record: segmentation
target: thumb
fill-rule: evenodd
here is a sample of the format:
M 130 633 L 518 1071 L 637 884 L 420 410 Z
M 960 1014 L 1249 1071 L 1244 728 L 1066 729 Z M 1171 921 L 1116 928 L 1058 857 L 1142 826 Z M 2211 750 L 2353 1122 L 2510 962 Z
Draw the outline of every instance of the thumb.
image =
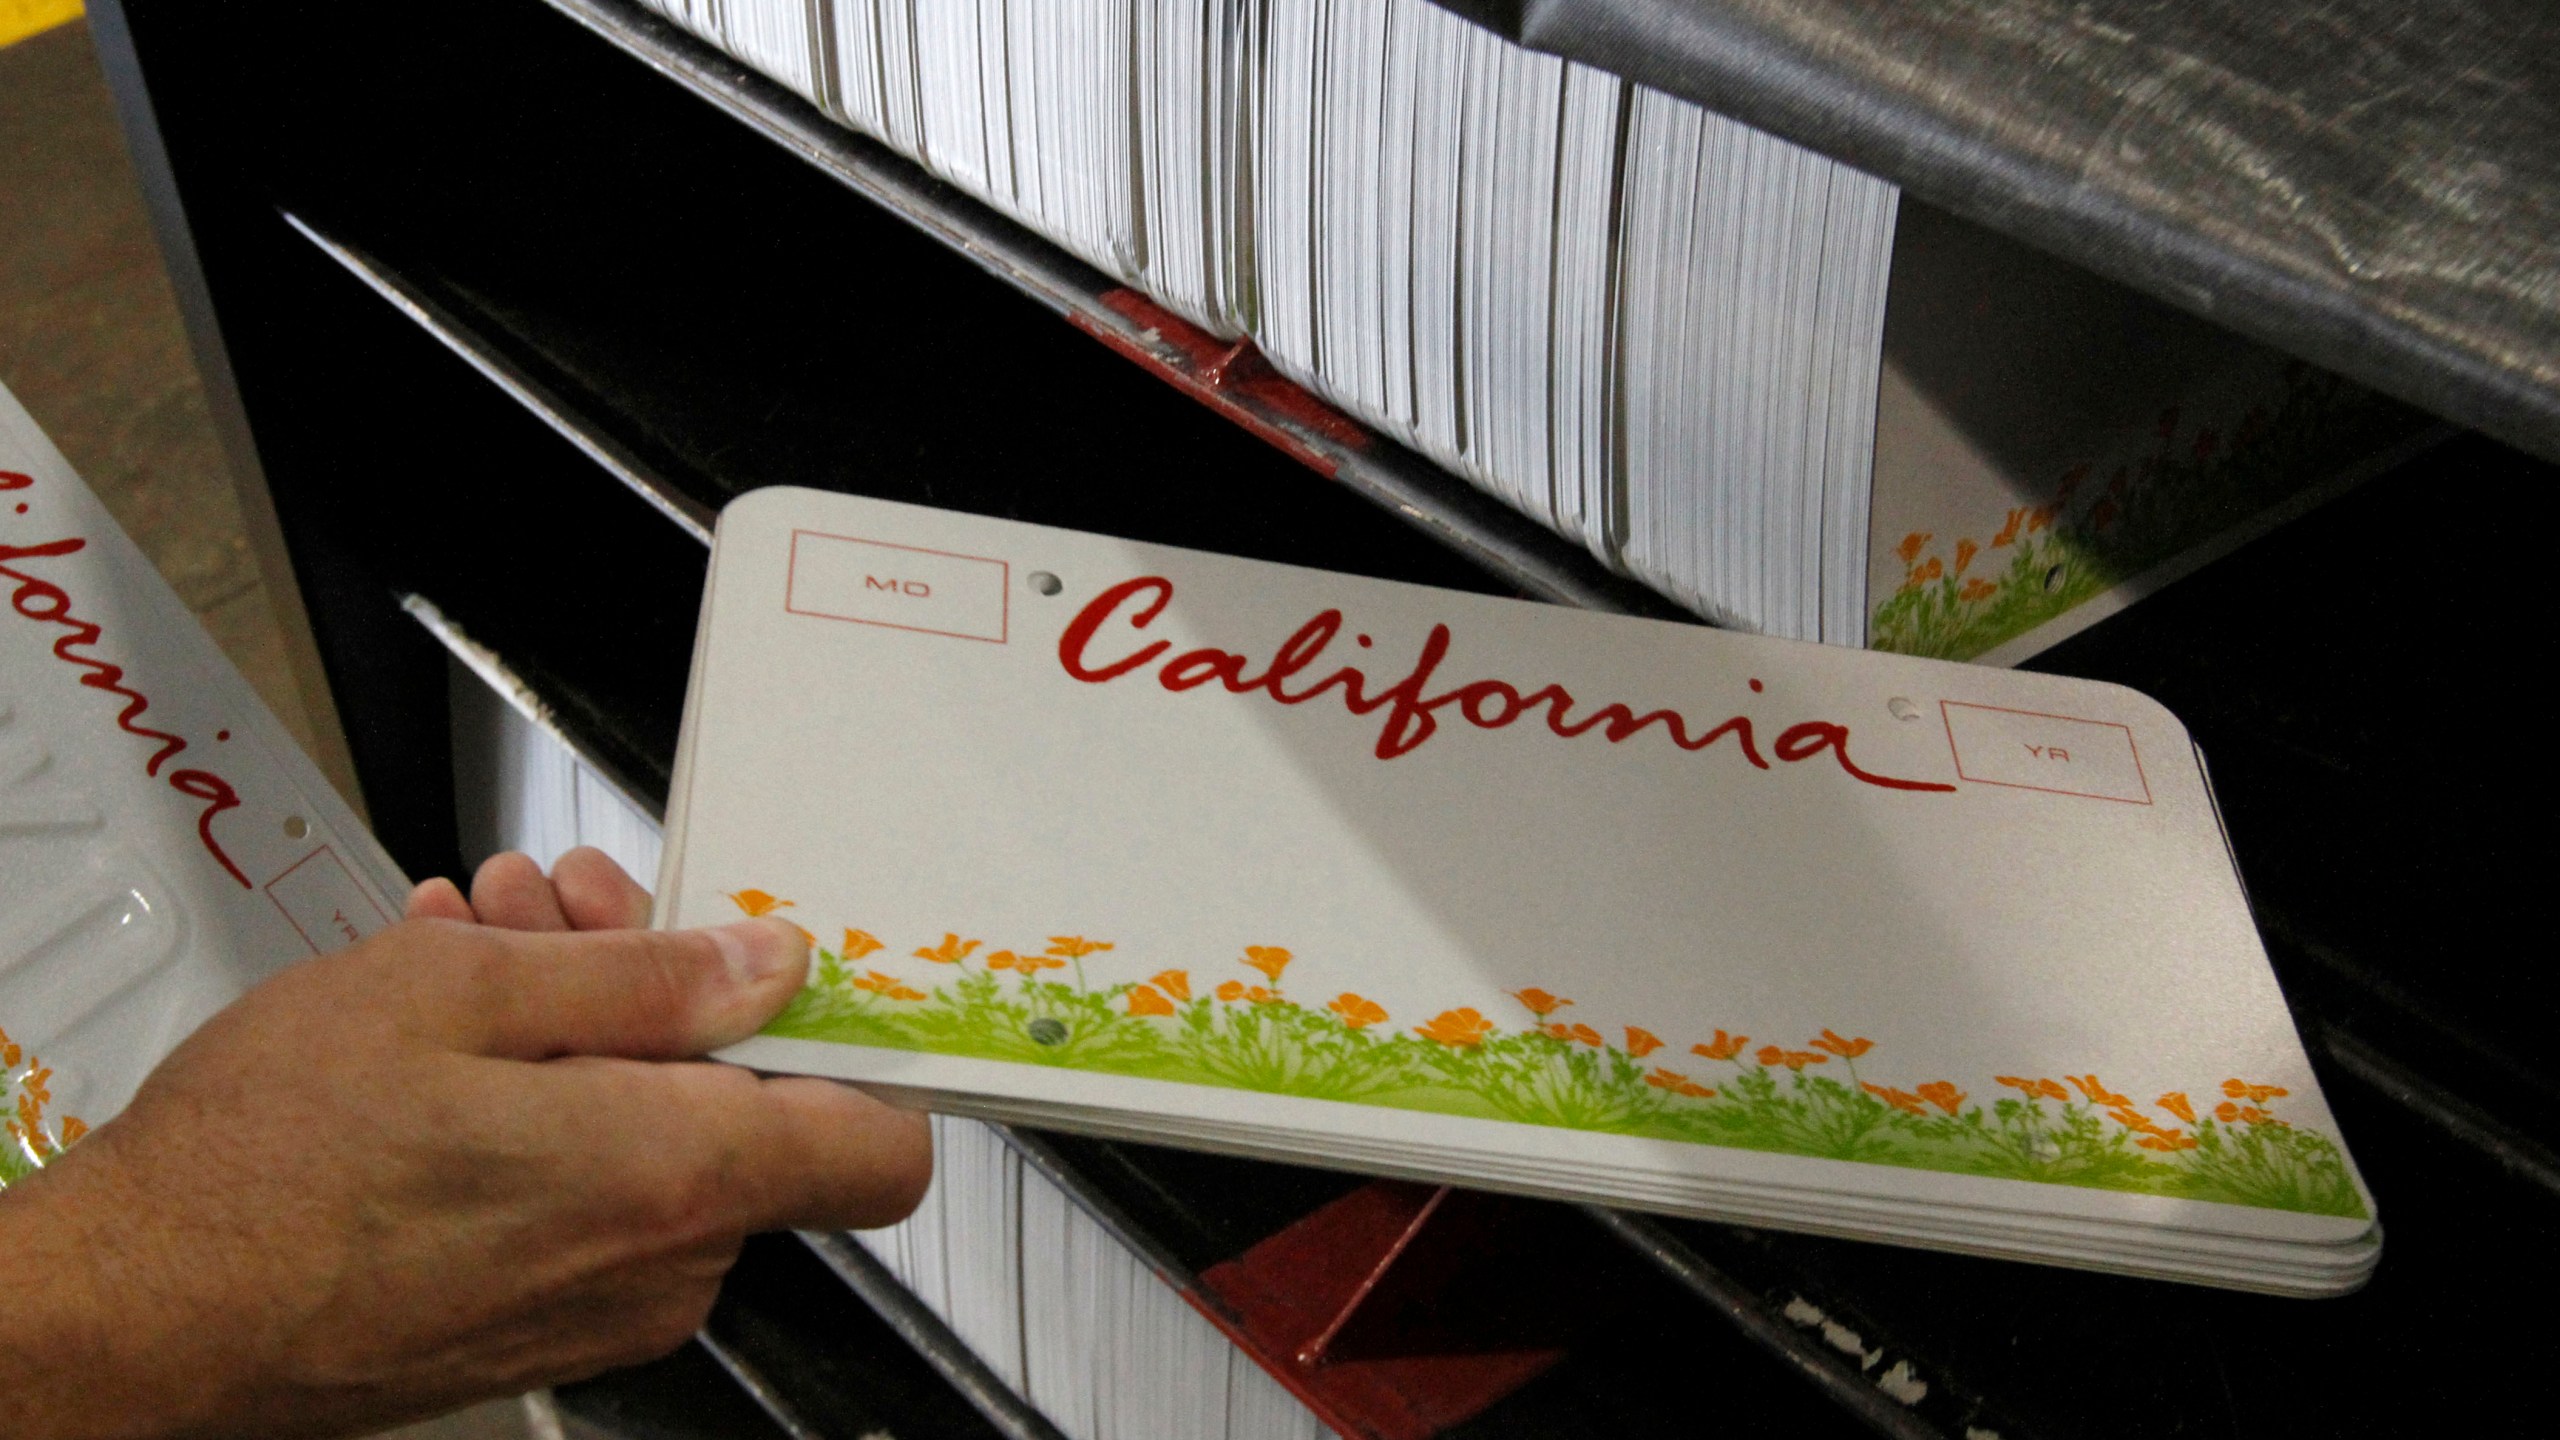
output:
M 454 967 L 455 981 L 470 992 L 455 996 L 462 1023 L 453 1039 L 474 1054 L 534 1061 L 572 1054 L 654 1059 L 691 1057 L 745 1039 L 778 1013 L 803 986 L 810 944 L 796 927 L 768 918 L 703 930 L 664 932 L 637 930 L 535 933 L 480 930 L 474 937 L 492 943 L 480 963 Z

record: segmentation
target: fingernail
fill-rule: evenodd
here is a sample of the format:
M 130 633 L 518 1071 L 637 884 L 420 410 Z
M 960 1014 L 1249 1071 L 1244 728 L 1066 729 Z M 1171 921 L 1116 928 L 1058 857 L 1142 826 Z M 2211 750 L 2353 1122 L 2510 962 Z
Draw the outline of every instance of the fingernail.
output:
M 466 919 L 471 915 L 470 907 L 459 890 L 449 880 L 439 877 L 429 879 L 414 886 L 403 904 L 403 917 L 412 919 L 441 914 L 449 916 L 457 912 Z
M 807 947 L 806 938 L 790 924 L 772 919 L 754 919 L 713 928 L 706 932 L 720 951 L 733 981 L 741 985 L 752 985 L 782 973 L 801 962 Z

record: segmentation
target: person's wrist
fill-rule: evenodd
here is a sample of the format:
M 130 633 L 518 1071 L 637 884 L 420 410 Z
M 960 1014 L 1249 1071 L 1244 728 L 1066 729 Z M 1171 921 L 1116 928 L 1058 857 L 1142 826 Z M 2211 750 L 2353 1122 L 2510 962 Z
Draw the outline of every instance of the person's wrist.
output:
M 219 1385 L 175 1340 L 166 1291 L 119 1283 L 117 1258 L 137 1236 L 120 1230 L 113 1203 L 101 1189 L 100 1159 L 74 1154 L 0 1194 L 0 1255 L 7 1255 L 8 1280 L 0 1283 L 0 1353 L 9 1356 L 9 1383 L 0 1396 L 0 1430 L 50 1440 L 116 1440 L 184 1433 L 200 1403 Z

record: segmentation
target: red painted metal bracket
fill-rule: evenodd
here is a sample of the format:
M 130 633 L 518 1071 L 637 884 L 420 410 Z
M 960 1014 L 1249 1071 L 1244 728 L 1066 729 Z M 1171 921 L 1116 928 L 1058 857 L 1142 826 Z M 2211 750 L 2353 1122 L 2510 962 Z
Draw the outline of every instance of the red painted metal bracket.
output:
M 1345 456 L 1366 453 L 1375 442 L 1367 429 L 1280 374 L 1248 339 L 1229 341 L 1207 333 L 1136 290 L 1119 287 L 1099 296 L 1101 307 L 1128 327 L 1125 331 L 1083 311 L 1070 309 L 1066 318 L 1093 337 L 1259 437 L 1328 477 L 1337 476 Z
M 1378 1181 L 1354 1191 L 1201 1275 L 1211 1317 L 1339 1433 L 1354 1440 L 1424 1440 L 1483 1411 L 1562 1360 L 1572 1336 L 1575 1310 L 1554 1286 L 1562 1277 L 1539 1274 L 1537 1228 L 1555 1221 L 1543 1211 L 1502 1197 L 1404 1182 Z

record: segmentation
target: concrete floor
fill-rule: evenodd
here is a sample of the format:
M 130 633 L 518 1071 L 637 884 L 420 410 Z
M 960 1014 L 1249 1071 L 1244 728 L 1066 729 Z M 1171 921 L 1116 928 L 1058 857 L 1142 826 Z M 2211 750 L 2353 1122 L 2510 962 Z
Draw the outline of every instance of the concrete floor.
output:
M 243 517 L 85 24 L 74 22 L 0 48 L 0 378 L 57 444 L 305 749 L 322 755 Z M 532 1434 L 523 1405 L 507 1400 L 394 1433 L 398 1440 L 524 1440 Z

